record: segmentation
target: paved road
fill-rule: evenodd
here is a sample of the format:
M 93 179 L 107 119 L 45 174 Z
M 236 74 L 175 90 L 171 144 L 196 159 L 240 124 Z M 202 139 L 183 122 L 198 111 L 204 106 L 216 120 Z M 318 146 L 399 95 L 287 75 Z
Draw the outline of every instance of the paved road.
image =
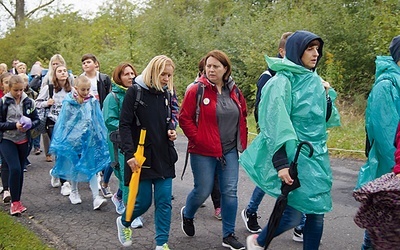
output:
M 32 165 L 25 174 L 25 180 L 22 198 L 23 203 L 28 209 L 24 215 L 15 219 L 27 225 L 42 238 L 49 245 L 57 249 L 121 249 L 117 236 L 115 221 L 117 217 L 114 206 L 110 200 L 107 206 L 100 211 L 93 211 L 91 193 L 87 183 L 80 184 L 80 191 L 82 198 L 82 205 L 72 205 L 67 197 L 61 196 L 59 188 L 52 188 L 50 184 L 49 170 L 52 164 L 46 162 L 43 153 L 38 156 L 30 155 Z M 320 250 L 342 249 L 360 249 L 363 231 L 354 224 L 353 218 L 358 205 L 351 196 L 358 170 L 363 162 L 343 159 L 332 159 L 332 165 L 334 176 L 333 194 L 334 210 L 326 215 L 324 233 Z M 184 204 L 187 195 L 191 189 L 193 181 L 190 170 L 186 174 L 184 180 L 180 180 L 184 159 L 186 143 L 184 136 L 176 142 L 180 158 L 176 166 L 177 177 L 173 183 L 175 200 L 173 202 L 173 212 L 169 244 L 171 248 L 176 250 L 203 249 L 227 249 L 221 246 L 221 222 L 212 217 L 213 211 L 211 199 L 207 200 L 205 208 L 200 208 L 196 216 L 195 224 L 196 228 L 196 236 L 192 238 L 184 236 L 180 228 L 179 210 Z M 246 230 L 239 212 L 246 206 L 254 186 L 241 168 L 238 193 L 239 199 L 239 205 L 236 224 L 236 234 L 243 243 L 249 234 Z M 153 207 L 144 215 L 144 228 L 133 230 L 133 249 L 155 249 L 154 238 Z M 273 240 L 270 249 L 278 250 L 283 249 L 293 250 L 302 249 L 302 244 L 292 241 L 292 232 L 287 232 Z M 261 225 L 265 226 L 275 200 L 266 195 L 259 211 Z M 114 191 L 116 190 L 116 178 L 112 177 L 111 186 Z M 2 205 L 4 210 L 8 210 L 10 206 Z

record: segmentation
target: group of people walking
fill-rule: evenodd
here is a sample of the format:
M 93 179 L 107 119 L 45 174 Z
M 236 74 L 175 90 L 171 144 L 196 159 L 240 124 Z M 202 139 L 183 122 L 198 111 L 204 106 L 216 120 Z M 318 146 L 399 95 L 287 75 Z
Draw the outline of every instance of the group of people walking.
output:
M 42 122 L 37 109 L 48 109 L 45 127 L 50 143 L 45 150 L 46 160 L 55 160 L 54 166 L 50 171 L 52 187 L 61 187 L 61 194 L 69 197 L 72 204 L 82 204 L 78 189 L 78 182 L 88 182 L 92 192 L 93 209 L 97 210 L 107 204 L 107 198 L 111 198 L 119 215 L 116 219 L 117 235 L 121 244 L 126 247 L 133 245 L 131 226 L 149 209 L 154 198 L 154 219 L 156 250 L 169 249 L 168 243 L 172 214 L 172 180 L 175 176 L 175 164 L 179 158 L 173 143 L 177 138 L 176 128 L 178 123 L 188 140 L 188 150 L 193 178 L 193 189 L 189 192 L 184 206 L 179 209 L 183 234 L 192 238 L 196 233 L 194 219 L 197 211 L 218 185 L 219 191 L 219 210 L 222 223 L 222 246 L 233 250 L 246 248 L 234 232 L 238 208 L 237 189 L 240 163 L 256 186 L 248 206 L 240 213 L 248 231 L 252 233 L 245 241 L 248 250 L 262 250 L 267 244 L 268 226 L 262 227 L 257 223 L 257 209 L 265 193 L 278 198 L 282 183 L 290 186 L 299 181 L 301 186 L 290 192 L 283 216 L 273 237 L 294 228 L 294 240 L 303 242 L 303 250 L 318 249 L 323 232 L 324 214 L 332 210 L 332 174 L 326 142 L 328 127 L 340 126 L 340 117 L 335 105 L 336 91 L 315 72 L 323 53 L 324 40 L 309 31 L 300 30 L 282 34 L 277 58 L 265 56 L 269 69 L 262 74 L 257 85 L 256 118 L 260 134 L 247 146 L 247 101 L 232 76 L 232 65 L 228 56 L 221 50 L 211 50 L 200 60 L 198 77 L 188 88 L 180 106 L 177 100 L 173 80 L 175 65 L 172 59 L 164 55 L 154 56 L 140 75 L 131 63 L 122 63 L 115 68 L 111 78 L 99 72 L 99 62 L 93 54 L 87 54 L 82 57 L 82 75 L 75 77 L 68 71 L 64 58 L 58 54 L 51 58 L 47 74 L 31 77 L 41 80 L 40 84 L 33 81 L 28 86 L 41 85 L 35 102 L 27 96 L 22 78 L 11 73 L 2 73 L 0 80 L 4 93 L 0 103 L 0 151 L 2 158 L 2 177 L 5 164 L 9 174 L 8 180 L 2 179 L 3 185 L 10 193 L 11 204 L 10 213 L 15 216 L 27 210 L 20 201 L 23 179 L 23 170 L 32 140 L 32 131 Z M 301 150 L 298 159 L 298 175 L 294 176 L 290 169 L 298 144 L 304 141 L 310 142 L 315 152 L 310 158 L 306 150 Z M 399 76 L 400 40 L 397 36 L 390 48 L 392 58 L 384 58 Z M 134 206 L 128 206 L 131 180 L 139 170 L 140 174 Z M 111 193 L 108 183 L 113 172 L 119 181 L 117 193 Z M 391 170 L 394 164 L 394 156 L 392 151 L 391 161 L 385 163 L 385 169 L 377 173 L 371 180 Z M 143 163 L 135 152 L 139 146 L 144 148 Z M 373 249 L 367 233 L 363 249 Z M 142 130 L 147 130 L 143 143 L 139 141 Z M 379 150 L 380 145 L 373 144 L 371 150 Z

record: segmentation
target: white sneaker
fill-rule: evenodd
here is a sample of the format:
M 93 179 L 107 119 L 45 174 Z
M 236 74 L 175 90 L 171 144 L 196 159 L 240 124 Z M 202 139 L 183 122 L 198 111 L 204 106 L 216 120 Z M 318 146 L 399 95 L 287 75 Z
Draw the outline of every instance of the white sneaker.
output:
M 136 228 L 141 228 L 143 227 L 143 223 L 140 216 L 136 218 L 135 218 L 131 224 L 131 227 L 135 229 Z
M 11 200 L 11 196 L 9 191 L 8 190 L 4 190 L 3 193 L 3 202 L 5 203 L 9 203 Z
M 107 200 L 98 195 L 97 195 L 95 199 L 93 201 L 93 209 L 96 210 L 100 209 L 100 208 L 105 206 L 107 204 Z
M 72 204 L 78 204 L 82 203 L 82 201 L 79 194 L 77 190 L 75 191 L 71 191 L 71 194 L 70 192 L 69 198 Z
M 170 250 L 170 249 L 167 243 L 165 243 L 161 246 L 156 246 L 155 250 Z
M 61 186 L 61 183 L 59 178 L 54 177 L 51 173 L 52 173 L 52 169 L 50 169 L 49 173 L 51 177 L 51 183 L 52 187 L 56 188 Z
M 249 235 L 246 239 L 246 249 L 249 250 L 264 250 L 264 247 L 259 246 L 256 240 L 258 236 L 257 234 L 251 234 L 253 235 Z
M 117 193 L 115 193 L 111 198 L 111 199 L 114 204 L 116 208 L 116 212 L 121 215 L 125 212 L 125 206 L 123 201 L 122 198 L 120 200 L 117 196 Z
M 67 196 L 70 195 L 71 191 L 71 186 L 69 182 L 64 182 L 62 186 L 61 187 L 61 193 L 63 196 Z
M 123 225 L 121 220 L 121 216 L 120 216 L 116 219 L 116 223 L 118 231 L 118 238 L 120 242 L 124 247 L 128 247 L 132 245 L 132 239 L 131 241 L 132 233 L 132 232 L 130 228 Z

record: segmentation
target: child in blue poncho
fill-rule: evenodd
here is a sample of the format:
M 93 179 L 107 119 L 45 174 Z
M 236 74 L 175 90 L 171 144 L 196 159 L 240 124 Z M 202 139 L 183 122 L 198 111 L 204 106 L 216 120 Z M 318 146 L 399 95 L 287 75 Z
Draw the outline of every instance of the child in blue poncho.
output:
M 110 162 L 110 158 L 107 143 L 107 132 L 99 103 L 93 96 L 89 94 L 91 85 L 90 80 L 85 76 L 78 76 L 75 81 L 75 91 L 70 92 L 63 101 L 63 105 L 55 126 L 50 148 L 50 152 L 56 156 L 56 162 L 52 172 L 53 176 L 60 178 L 71 180 L 71 193 L 69 197 L 72 204 L 79 204 L 82 202 L 78 191 L 78 182 L 89 182 L 93 197 L 93 206 L 94 210 L 99 209 L 106 204 L 106 200 L 99 195 L 96 173 L 102 171 Z

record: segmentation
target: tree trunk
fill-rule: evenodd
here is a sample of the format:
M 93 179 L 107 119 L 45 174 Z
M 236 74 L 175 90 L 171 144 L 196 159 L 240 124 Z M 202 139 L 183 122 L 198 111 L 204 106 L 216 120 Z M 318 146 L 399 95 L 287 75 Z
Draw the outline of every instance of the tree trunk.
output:
M 17 27 L 23 24 L 25 17 L 25 0 L 16 0 L 15 19 L 15 23 L 16 27 Z

